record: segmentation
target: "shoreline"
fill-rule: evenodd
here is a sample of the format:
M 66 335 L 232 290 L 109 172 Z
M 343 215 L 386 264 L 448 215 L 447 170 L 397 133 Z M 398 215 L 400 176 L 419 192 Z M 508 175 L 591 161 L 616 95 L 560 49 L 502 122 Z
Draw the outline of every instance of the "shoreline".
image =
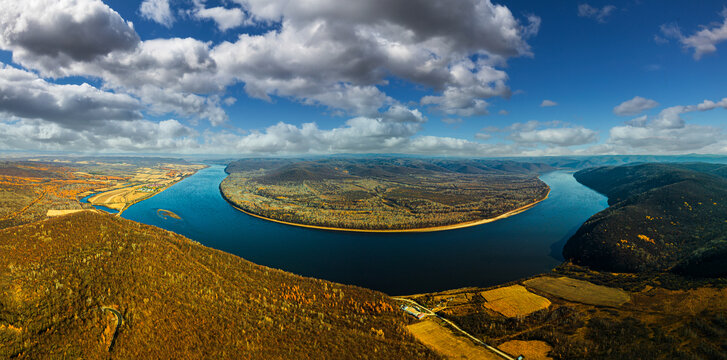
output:
M 103 204 L 95 204 L 88 201 L 92 198 L 104 193 L 105 192 L 100 192 L 92 193 L 90 197 L 85 202 L 95 207 L 100 206 L 113 210 L 117 210 L 117 213 L 112 213 L 105 210 L 96 208 L 97 210 L 101 210 L 114 216 L 121 217 L 122 213 L 126 210 L 132 206 L 145 200 L 147 200 L 161 193 L 169 188 L 174 185 L 196 174 L 201 170 L 205 169 L 210 166 L 203 163 L 204 167 L 195 171 L 195 172 L 189 175 L 184 176 L 179 180 L 168 185 L 144 198 L 137 199 L 131 202 L 125 203 L 125 206 L 119 210 L 108 207 Z
M 222 190 L 220 182 L 219 191 L 223 199 L 235 209 L 249 215 L 260 219 L 287 225 L 313 229 L 332 231 L 370 233 L 413 233 L 434 232 L 452 230 L 481 225 L 503 219 L 508 217 L 513 216 L 528 210 L 548 198 L 551 191 L 550 185 L 548 191 L 543 198 L 521 207 L 511 210 L 496 217 L 449 225 L 422 228 L 402 229 L 362 229 L 340 228 L 295 223 L 266 217 L 243 209 L 227 198 Z

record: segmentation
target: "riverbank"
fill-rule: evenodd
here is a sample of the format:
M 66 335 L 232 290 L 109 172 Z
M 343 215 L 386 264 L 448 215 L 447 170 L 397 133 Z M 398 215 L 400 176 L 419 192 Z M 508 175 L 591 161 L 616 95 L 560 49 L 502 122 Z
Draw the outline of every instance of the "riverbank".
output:
M 183 180 L 195 174 L 200 170 L 207 168 L 207 164 L 202 167 L 186 173 L 183 173 L 176 177 L 171 179 L 165 179 L 161 181 L 154 179 L 147 180 L 143 183 L 137 183 L 110 190 L 93 193 L 84 197 L 79 201 L 88 203 L 99 209 L 115 215 L 119 216 L 130 207 L 142 201 L 147 200 L 163 192 Z M 149 186 L 154 188 L 150 191 Z
M 552 189 L 548 185 L 548 191 L 543 198 L 526 205 L 507 212 L 498 216 L 491 218 L 471 221 L 462 223 L 432 227 L 407 229 L 375 229 L 377 230 L 363 229 L 339 228 L 305 224 L 295 223 L 271 218 L 260 215 L 241 208 L 233 202 L 225 195 L 220 186 L 219 190 L 222 197 L 228 203 L 237 210 L 254 217 L 265 220 L 282 224 L 306 228 L 333 231 L 367 233 L 419 233 L 434 232 L 458 229 L 476 226 L 489 223 L 519 214 L 533 207 L 539 203 L 547 199 Z

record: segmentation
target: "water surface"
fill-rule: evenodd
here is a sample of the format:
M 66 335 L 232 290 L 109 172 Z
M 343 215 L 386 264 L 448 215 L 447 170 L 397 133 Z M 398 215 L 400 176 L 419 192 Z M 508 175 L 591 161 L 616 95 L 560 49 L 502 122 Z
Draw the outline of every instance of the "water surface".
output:
M 106 207 L 106 206 L 92 204 L 93 207 L 97 209 L 102 210 L 109 213 L 114 214 L 119 212 L 118 210 Z M 97 191 L 97 193 L 93 193 L 84 197 L 80 200 L 80 202 L 85 203 L 89 203 L 88 199 L 100 193 L 98 193 Z
M 153 197 L 131 206 L 121 217 L 164 228 L 184 235 L 205 245 L 235 254 L 253 262 L 303 275 L 375 289 L 394 295 L 436 291 L 468 286 L 489 286 L 548 271 L 561 262 L 560 253 L 564 243 L 587 218 L 607 207 L 607 198 L 576 182 L 570 172 L 551 172 L 540 177 L 552 188 L 549 197 L 531 209 L 509 218 L 473 227 L 432 233 L 358 233 L 316 230 L 280 224 L 252 217 L 234 209 L 219 194 L 219 184 L 226 176 L 223 166 L 214 166 L 202 170 Z M 183 219 L 163 218 L 157 214 L 157 209 L 166 209 L 179 215 Z

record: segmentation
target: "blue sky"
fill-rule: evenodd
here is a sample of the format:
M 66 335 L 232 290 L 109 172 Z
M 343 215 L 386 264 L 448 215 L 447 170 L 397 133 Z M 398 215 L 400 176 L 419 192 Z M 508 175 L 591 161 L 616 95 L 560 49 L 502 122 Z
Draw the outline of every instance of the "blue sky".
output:
M 725 130 L 727 111 L 727 53 L 727 3 L 718 1 L 682 1 L 568 2 L 463 0 L 457 7 L 445 0 L 397 1 L 169 0 L 122 1 L 78 0 L 31 0 L 20 5 L 5 2 L 0 17 L 0 96 L 0 150 L 130 153 L 268 155 L 374 152 L 474 156 L 727 153 Z

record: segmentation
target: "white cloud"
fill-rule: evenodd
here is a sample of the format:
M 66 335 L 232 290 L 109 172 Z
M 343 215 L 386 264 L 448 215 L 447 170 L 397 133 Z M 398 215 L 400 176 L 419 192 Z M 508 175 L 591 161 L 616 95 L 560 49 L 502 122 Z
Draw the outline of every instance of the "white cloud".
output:
M 196 132 L 175 120 L 167 120 L 159 122 L 154 122 L 143 120 L 123 121 L 111 120 L 101 122 L 79 130 L 65 128 L 59 124 L 37 119 L 22 119 L 18 120 L 0 120 L 0 149 L 23 149 L 37 151 L 116 152 L 166 152 L 189 153 L 201 149 L 196 137 Z
M 678 26 L 674 24 L 664 25 L 661 26 L 661 31 L 665 36 L 675 38 L 680 42 L 685 49 L 692 49 L 694 52 L 693 56 L 695 60 L 699 60 L 703 55 L 712 53 L 716 51 L 716 45 L 721 42 L 727 40 L 727 9 L 723 9 L 721 13 L 723 19 L 721 24 L 715 25 L 710 27 L 702 25 L 702 29 L 689 36 L 684 36 Z
M 570 146 L 587 144 L 596 142 L 598 139 L 597 134 L 595 131 L 581 127 L 565 127 L 561 128 L 551 128 L 539 130 L 534 130 L 515 132 L 508 137 L 518 143 L 533 143 L 563 146 Z
M 528 25 L 521 25 L 506 7 L 492 4 L 486 0 L 464 0 L 457 6 L 449 6 L 445 0 L 422 2 L 410 0 L 388 1 L 343 1 L 325 0 L 303 4 L 296 1 L 238 1 L 255 21 L 280 21 L 280 28 L 260 35 L 241 35 L 237 41 L 220 45 L 213 50 L 213 57 L 225 73 L 230 74 L 246 84 L 245 89 L 250 96 L 267 99 L 271 96 L 284 96 L 357 114 L 371 115 L 375 110 L 391 103 L 391 99 L 377 88 L 386 84 L 386 77 L 391 75 L 442 91 L 441 95 L 428 96 L 421 100 L 423 104 L 436 106 L 444 113 L 465 116 L 486 113 L 486 99 L 495 96 L 509 96 L 510 92 L 505 83 L 507 75 L 493 66 L 511 56 L 526 56 L 531 54 L 525 39 L 537 33 L 539 18 L 531 16 Z M 348 96 L 342 90 L 370 96 L 366 106 L 353 107 L 346 100 Z
M 629 121 L 626 125 L 614 127 L 610 130 L 610 135 L 605 145 L 615 153 L 651 153 L 664 154 L 689 152 L 714 153 L 724 152 L 727 142 L 723 133 L 723 129 L 718 127 L 689 124 L 680 116 L 683 114 L 698 111 L 709 111 L 720 107 L 727 109 L 727 97 L 717 102 L 706 100 L 697 105 L 682 105 L 669 107 L 662 110 L 654 117 L 650 119 L 645 115 Z
M 634 98 L 623 102 L 614 108 L 613 111 L 616 115 L 627 116 L 631 116 L 636 115 L 644 111 L 655 107 L 659 105 L 658 102 L 651 99 L 647 99 L 639 96 L 635 96 Z
M 169 0 L 144 0 L 140 6 L 140 13 L 143 18 L 154 21 L 168 28 L 172 26 L 175 20 L 170 8 Z
M 205 8 L 203 3 L 197 3 L 195 9 L 191 11 L 192 16 L 198 19 L 203 19 L 212 20 L 216 23 L 219 30 L 223 32 L 233 28 L 252 23 L 246 17 L 245 13 L 239 8 L 231 8 L 219 7 Z
M 543 100 L 541 104 L 540 103 L 540 107 L 551 107 L 556 106 L 559 104 L 553 101 L 549 100 L 545 99 L 547 100 Z
M 203 1 L 193 1 L 184 12 L 196 17 L 213 19 L 222 31 L 244 24 L 264 24 L 272 29 L 259 35 L 241 34 L 237 40 L 216 45 L 189 38 L 156 39 L 140 41 L 131 24 L 99 0 L 29 0 L 21 3 L 0 3 L 0 47 L 13 52 L 13 59 L 26 68 L 38 71 L 44 77 L 82 76 L 100 79 L 102 87 L 137 97 L 154 114 L 170 113 L 185 117 L 204 118 L 215 124 L 225 123 L 227 116 L 219 105 L 228 86 L 241 82 L 249 96 L 272 102 L 274 96 L 290 98 L 303 104 L 328 107 L 334 114 L 347 114 L 375 117 L 380 110 L 399 103 L 383 91 L 390 77 L 404 79 L 431 89 L 434 93 L 419 100 L 446 114 L 463 116 L 487 114 L 487 97 L 510 97 L 506 73 L 498 68 L 510 57 L 532 55 L 527 38 L 538 33 L 540 19 L 532 14 L 520 22 L 507 7 L 493 4 L 488 0 L 464 0 L 457 6 L 450 6 L 446 0 L 434 0 L 423 3 L 412 0 L 339 1 L 323 0 L 304 4 L 282 0 L 238 0 L 239 8 L 205 8 Z M 168 0 L 144 0 L 139 11 L 141 16 L 168 26 L 173 24 L 174 16 Z
M 132 120 L 141 119 L 142 115 L 140 111 L 142 107 L 138 100 L 125 94 L 117 94 L 100 90 L 87 84 L 77 85 L 62 85 L 51 83 L 39 78 L 33 73 L 11 67 L 0 63 L 0 114 L 13 118 L 41 119 L 61 124 L 66 127 L 79 129 L 91 123 L 109 120 Z
M 488 133 L 484 133 L 480 132 L 475 134 L 475 138 L 482 140 L 487 140 L 492 138 L 492 135 Z
M 509 113 L 508 111 L 503 109 L 504 110 L 500 110 L 498 113 L 498 114 L 503 115 L 508 115 Z
M 709 100 L 705 100 L 701 103 L 696 106 L 698 111 L 704 111 L 716 109 L 716 108 L 721 107 L 727 109 L 727 98 L 723 98 L 723 99 L 717 102 L 716 102 Z
M 32 1 L 0 1 L 0 48 L 12 51 L 14 61 L 25 64 L 32 64 L 32 67 L 42 69 L 65 65 L 77 61 L 89 61 L 118 50 L 132 50 L 140 41 L 130 22 L 124 21 L 119 14 L 99 0 L 34 0 Z
M 627 124 L 633 126 L 642 127 L 646 125 L 648 117 L 647 115 L 643 115 L 638 117 L 637 117 L 627 122 Z
M 612 128 L 607 144 L 617 146 L 617 153 L 632 153 L 661 154 L 695 152 L 699 152 L 708 146 L 715 144 L 725 139 L 721 129 L 712 127 L 695 125 L 687 125 L 681 128 L 658 128 L 640 127 L 627 125 Z
M 597 8 L 585 3 L 578 6 L 578 16 L 581 17 L 591 18 L 596 20 L 601 23 L 605 23 L 607 17 L 617 8 L 612 5 L 606 5 L 601 8 Z

